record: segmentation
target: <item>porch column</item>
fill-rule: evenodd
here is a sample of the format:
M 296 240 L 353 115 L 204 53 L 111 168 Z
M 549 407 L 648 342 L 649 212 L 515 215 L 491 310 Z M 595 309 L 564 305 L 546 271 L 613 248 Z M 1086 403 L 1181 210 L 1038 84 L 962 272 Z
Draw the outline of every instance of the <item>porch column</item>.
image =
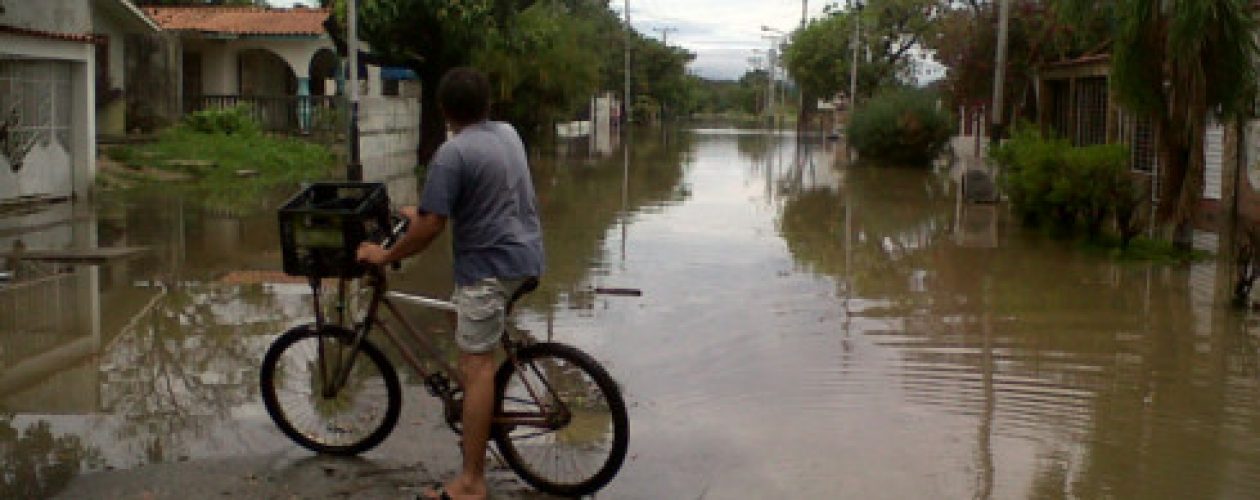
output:
M 297 80 L 298 86 L 297 90 L 298 98 L 298 114 L 300 130 L 304 133 L 310 132 L 312 112 L 310 98 L 310 77 L 299 77 Z

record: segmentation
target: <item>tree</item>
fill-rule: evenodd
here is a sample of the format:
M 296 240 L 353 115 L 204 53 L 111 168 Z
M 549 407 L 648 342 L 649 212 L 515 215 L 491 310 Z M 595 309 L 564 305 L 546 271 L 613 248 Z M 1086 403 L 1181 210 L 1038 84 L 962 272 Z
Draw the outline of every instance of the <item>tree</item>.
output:
M 418 161 L 426 164 L 444 139 L 445 127 L 437 105 L 436 87 L 442 75 L 451 68 L 472 64 L 475 52 L 500 37 L 511 39 L 516 15 L 534 3 L 533 0 L 465 0 L 457 2 L 446 0 L 361 0 L 359 4 L 359 36 L 371 46 L 376 62 L 408 67 L 417 74 L 421 82 L 421 125 Z M 344 40 L 345 0 L 336 0 L 337 22 L 331 29 L 335 38 Z
M 1210 115 L 1229 118 L 1247 110 L 1256 77 L 1255 63 L 1258 50 L 1254 37 L 1255 22 L 1249 0 L 1119 0 L 1101 3 L 1084 0 L 1060 0 L 1067 15 L 1101 17 L 1112 27 L 1113 49 L 1111 82 L 1118 99 L 1131 111 L 1152 120 L 1156 124 L 1161 170 L 1159 220 L 1175 229 L 1174 242 L 1181 246 L 1189 246 L 1189 229 L 1204 183 L 1204 135 Z
M 597 90 L 601 64 L 600 54 L 593 43 L 599 35 L 589 18 L 572 15 L 574 10 L 558 2 L 542 1 L 520 13 L 514 37 L 498 36 L 473 55 L 474 64 L 488 73 L 495 88 L 496 113 L 514 123 L 519 129 L 528 134 L 572 114 L 587 103 L 587 99 Z
M 1104 50 L 1110 38 L 1108 26 L 1095 18 L 1083 17 L 1065 21 L 1054 12 L 1054 5 L 1036 0 L 1013 0 L 1007 56 L 1005 109 L 1012 113 L 1019 113 L 1027 108 L 1033 94 L 1034 77 L 1038 66 L 1045 63 L 1098 53 Z M 934 51 L 936 59 L 949 69 L 943 85 L 948 102 L 953 106 L 991 103 L 997 35 L 998 7 L 996 0 L 970 0 L 944 4 L 931 33 L 925 39 L 925 44 Z
M 853 61 L 853 39 L 856 23 L 861 23 L 862 34 L 859 53 L 865 52 L 858 62 L 858 95 L 871 95 L 877 87 L 896 85 L 907 79 L 913 68 L 910 58 L 913 48 L 921 46 L 932 30 L 945 0 L 871 0 L 866 8 L 841 11 L 829 8 L 823 18 L 811 20 L 809 24 L 795 32 L 784 54 L 785 65 L 792 77 L 800 86 L 805 102 L 812 103 L 818 98 L 833 96 L 848 89 Z M 803 124 L 807 110 L 801 110 Z

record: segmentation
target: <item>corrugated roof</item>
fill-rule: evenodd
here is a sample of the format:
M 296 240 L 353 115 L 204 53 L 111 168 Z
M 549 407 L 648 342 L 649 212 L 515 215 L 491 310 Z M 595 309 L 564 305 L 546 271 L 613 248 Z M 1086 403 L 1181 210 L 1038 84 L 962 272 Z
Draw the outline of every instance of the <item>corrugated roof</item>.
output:
M 287 9 L 274 9 L 250 6 L 233 7 L 213 6 L 180 6 L 176 7 L 147 7 L 143 10 L 165 30 L 242 35 L 294 35 L 317 36 L 325 34 L 323 23 L 329 14 L 328 9 L 299 8 Z

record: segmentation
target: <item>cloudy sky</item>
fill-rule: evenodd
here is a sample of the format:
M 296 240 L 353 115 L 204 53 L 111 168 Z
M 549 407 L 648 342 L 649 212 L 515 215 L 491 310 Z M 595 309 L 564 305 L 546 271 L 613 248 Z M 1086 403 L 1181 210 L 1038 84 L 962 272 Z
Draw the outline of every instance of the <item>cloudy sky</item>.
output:
M 670 44 L 683 46 L 698 55 L 690 68 L 693 73 L 708 78 L 736 79 L 749 68 L 749 58 L 754 57 L 754 49 L 766 49 L 771 42 L 763 37 L 762 25 L 787 32 L 799 26 L 801 20 L 802 0 L 797 0 L 613 0 L 613 8 L 621 12 L 628 1 L 632 23 L 638 31 L 648 36 L 660 38 L 664 29 L 671 29 L 667 38 Z M 819 16 L 825 5 L 837 0 L 808 0 L 808 9 L 811 17 Z M 298 3 L 316 3 L 312 1 L 292 0 L 270 0 L 271 5 L 288 6 Z

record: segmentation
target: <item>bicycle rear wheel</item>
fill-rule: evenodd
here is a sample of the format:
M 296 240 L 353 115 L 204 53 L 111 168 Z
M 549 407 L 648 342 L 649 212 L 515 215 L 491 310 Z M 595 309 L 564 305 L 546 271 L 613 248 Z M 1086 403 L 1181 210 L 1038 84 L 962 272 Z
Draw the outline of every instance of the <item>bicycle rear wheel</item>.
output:
M 627 412 L 619 389 L 609 374 L 590 356 L 570 346 L 552 343 L 539 343 L 524 348 L 516 353 L 521 369 L 507 359 L 496 374 L 496 416 L 529 414 L 554 417 L 548 425 L 499 424 L 492 427 L 492 436 L 507 465 L 532 486 L 543 492 L 566 496 L 586 495 L 601 489 L 617 474 L 624 460 L 628 445 L 629 428 Z M 559 410 L 548 413 L 542 405 Z
M 337 455 L 354 455 L 373 448 L 388 436 L 396 424 L 401 408 L 401 392 L 396 373 L 384 354 L 365 339 L 359 346 L 359 354 L 353 359 L 348 358 L 354 333 L 342 327 L 328 326 L 316 333 L 313 325 L 303 325 L 289 330 L 274 341 L 264 357 L 260 375 L 261 391 L 267 411 L 282 432 L 302 446 L 316 452 Z M 325 394 L 325 387 L 345 362 L 354 362 L 346 381 L 335 394 Z M 321 342 L 324 356 L 320 356 Z

